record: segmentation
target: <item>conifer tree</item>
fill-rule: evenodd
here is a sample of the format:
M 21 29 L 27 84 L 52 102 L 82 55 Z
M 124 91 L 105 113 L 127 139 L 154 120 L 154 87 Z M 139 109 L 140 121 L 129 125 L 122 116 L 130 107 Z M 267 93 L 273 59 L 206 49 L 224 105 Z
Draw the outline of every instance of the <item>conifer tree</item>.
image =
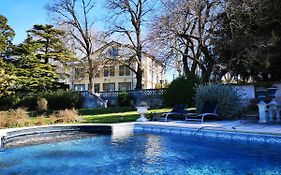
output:
M 54 28 L 53 25 L 45 25 L 35 24 L 32 29 L 27 31 L 28 35 L 31 39 L 29 42 L 38 46 L 37 50 L 35 50 L 37 58 L 39 59 L 46 64 L 49 63 L 50 59 L 63 63 L 72 59 L 73 57 L 73 53 L 72 53 L 66 48 L 66 44 L 63 40 L 65 37 L 65 32 L 59 29 Z
M 15 83 L 16 78 L 11 71 L 10 73 L 7 68 L 9 67 L 13 66 L 7 63 L 5 57 L 7 56 L 7 52 L 12 46 L 12 40 L 15 34 L 12 28 L 8 25 L 7 20 L 4 16 L 0 15 L 0 97 L 8 95 L 13 92 L 13 88 Z

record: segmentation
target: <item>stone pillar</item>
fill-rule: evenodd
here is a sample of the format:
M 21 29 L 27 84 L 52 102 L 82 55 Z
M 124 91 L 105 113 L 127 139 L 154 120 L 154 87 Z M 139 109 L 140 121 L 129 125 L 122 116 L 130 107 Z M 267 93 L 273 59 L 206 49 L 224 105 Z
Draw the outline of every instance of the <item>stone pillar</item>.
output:
M 268 104 L 269 106 L 269 121 L 272 122 L 274 121 L 274 115 L 273 117 L 274 113 L 277 113 L 277 105 L 278 105 L 276 101 L 274 99 Z
M 276 112 L 276 122 L 281 122 L 280 115 L 280 113 L 281 107 L 277 107 Z
M 271 87 L 273 88 L 267 88 L 267 92 L 269 97 L 272 98 L 271 102 L 267 105 L 269 105 L 269 121 L 272 122 L 274 121 L 274 116 L 275 112 L 277 115 L 277 107 L 278 105 L 276 101 L 275 102 L 275 97 L 276 91 L 279 89 L 275 87 Z
M 258 105 L 259 111 L 259 123 L 266 123 L 267 122 L 266 109 L 267 105 L 264 101 L 260 101 L 257 105 Z

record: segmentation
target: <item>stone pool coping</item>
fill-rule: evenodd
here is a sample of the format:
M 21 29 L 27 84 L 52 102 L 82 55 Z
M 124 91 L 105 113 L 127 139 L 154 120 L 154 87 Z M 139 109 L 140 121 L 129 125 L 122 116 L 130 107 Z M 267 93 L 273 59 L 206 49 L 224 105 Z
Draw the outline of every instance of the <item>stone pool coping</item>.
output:
M 181 121 L 165 122 L 148 122 L 140 123 L 138 124 L 143 124 L 151 126 L 163 126 L 172 127 L 185 128 L 205 130 L 214 130 L 232 132 L 246 133 L 253 134 L 257 134 L 272 135 L 281 136 L 281 125 L 280 123 L 264 124 L 260 124 L 255 121 L 241 120 L 232 120 L 228 121 L 214 121 L 204 122 L 203 124 L 196 122 L 185 122 Z
M 133 122 L 129 123 L 107 124 L 65 124 L 49 125 L 28 127 L 20 128 L 0 129 L 0 133 L 1 143 L 0 147 L 4 145 L 7 140 L 17 137 L 19 138 L 23 136 L 57 132 L 79 131 L 88 132 L 86 131 L 100 132 L 109 134 L 114 134 L 118 137 L 121 135 L 125 136 L 132 132 L 141 132 L 164 133 L 185 135 L 202 138 L 211 138 L 223 140 L 243 141 L 260 143 L 281 144 L 281 125 L 277 125 L 259 124 L 255 122 L 252 122 L 240 120 L 238 121 L 224 121 L 206 122 L 202 124 L 196 123 L 187 123 L 179 121 L 169 122 Z

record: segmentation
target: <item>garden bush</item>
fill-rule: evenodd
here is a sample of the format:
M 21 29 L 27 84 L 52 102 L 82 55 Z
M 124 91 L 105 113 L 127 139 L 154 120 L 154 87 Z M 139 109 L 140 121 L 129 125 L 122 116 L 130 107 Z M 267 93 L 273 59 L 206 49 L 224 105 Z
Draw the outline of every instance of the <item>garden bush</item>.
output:
M 78 122 L 79 120 L 78 111 L 74 109 L 67 109 L 63 110 L 60 110 L 57 115 L 61 120 L 64 123 L 71 123 Z
M 6 97 L 1 98 L 0 101 L 0 109 L 5 110 L 10 109 L 14 109 L 20 107 L 25 108 L 28 110 L 38 110 L 40 111 L 38 104 L 39 99 L 42 98 L 46 99 L 48 102 L 48 106 L 49 110 L 59 110 L 64 109 L 79 108 L 81 107 L 83 102 L 83 98 L 81 94 L 79 92 L 60 90 L 52 92 L 41 92 L 26 94 L 19 94 L 21 93 L 16 94 Z
M 81 107 L 83 102 L 83 98 L 81 94 L 79 92 L 69 91 L 60 90 L 58 91 L 46 94 L 44 97 L 48 101 L 49 109 L 54 110 L 58 110 L 75 108 L 79 108 Z
M 198 78 L 193 78 L 179 77 L 171 83 L 163 95 L 164 103 L 167 106 L 173 107 L 174 105 L 179 104 L 187 104 L 190 106 L 194 105 L 194 98 L 195 90 L 195 86 L 199 84 L 199 82 L 200 82 Z
M 122 107 L 125 106 L 133 106 L 134 102 L 134 97 L 132 96 L 127 92 L 120 92 L 122 93 L 118 94 L 118 105 Z
M 28 126 L 29 124 L 29 117 L 28 113 L 25 109 L 21 108 L 17 108 L 16 110 L 9 110 L 6 114 L 5 127 L 17 127 Z
M 40 97 L 38 96 L 40 95 L 34 94 L 31 94 L 27 95 L 24 97 L 22 99 L 19 103 L 16 104 L 17 107 L 20 107 L 27 108 L 27 110 L 37 110 L 37 103 Z
M 46 124 L 46 116 L 42 115 L 38 117 L 37 117 L 34 123 L 36 125 L 42 125 Z
M 49 122 L 51 124 L 53 124 L 58 123 L 58 119 L 59 120 L 57 116 L 53 113 L 54 114 L 52 114 L 48 116 Z
M 201 85 L 197 87 L 196 92 L 195 98 L 197 111 L 199 112 L 202 108 L 205 101 L 217 101 L 218 103 L 219 113 L 222 118 L 230 118 L 239 114 L 242 110 L 241 96 L 239 94 L 236 89 L 235 89 L 231 86 L 227 85 L 213 84 L 209 84 L 207 85 Z
M 15 108 L 17 104 L 21 101 L 21 98 L 19 94 L 11 94 L 13 95 L 5 96 L 0 98 L 0 110 L 7 110 L 13 108 Z

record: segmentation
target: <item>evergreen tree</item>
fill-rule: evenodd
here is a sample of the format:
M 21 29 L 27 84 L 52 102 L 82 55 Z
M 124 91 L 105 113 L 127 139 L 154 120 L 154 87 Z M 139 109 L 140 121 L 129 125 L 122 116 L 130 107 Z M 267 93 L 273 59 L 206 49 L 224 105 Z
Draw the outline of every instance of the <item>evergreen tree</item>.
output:
M 7 20 L 4 16 L 0 15 L 0 97 L 8 95 L 13 92 L 13 90 L 16 78 L 14 74 L 10 71 L 7 71 L 11 69 L 12 65 L 7 63 L 6 62 L 7 51 L 12 47 L 12 40 L 15 34 L 12 28 L 8 25 Z
M 61 30 L 57 29 L 56 29 L 51 25 L 43 25 L 35 24 L 31 30 L 28 30 L 28 35 L 31 39 L 29 42 L 38 46 L 37 50 L 35 51 L 36 53 L 36 57 L 46 64 L 49 63 L 50 59 L 58 61 L 62 63 L 63 63 L 72 59 L 73 58 L 72 54 L 66 47 L 66 45 L 64 41 L 63 43 L 63 39 L 65 36 L 65 32 Z
M 14 49 L 12 63 L 16 68 L 13 70 L 18 78 L 17 85 L 17 89 L 22 92 L 39 91 L 46 91 L 53 88 L 55 84 L 58 79 L 58 75 L 55 69 L 52 65 L 43 63 L 40 59 L 37 58 L 37 52 L 39 48 L 40 50 L 41 45 L 33 42 L 32 38 L 29 36 L 24 42 L 20 44 Z
M 2 97 L 10 94 L 14 92 L 14 86 L 16 82 L 17 78 L 15 75 L 10 72 L 9 72 L 4 68 L 10 67 L 11 69 L 11 65 L 8 65 L 0 56 L 0 97 Z
M 0 15 L 0 57 L 5 57 L 6 55 L 7 50 L 12 46 L 12 40 L 15 34 L 12 28 L 8 25 L 7 20 L 4 16 Z

